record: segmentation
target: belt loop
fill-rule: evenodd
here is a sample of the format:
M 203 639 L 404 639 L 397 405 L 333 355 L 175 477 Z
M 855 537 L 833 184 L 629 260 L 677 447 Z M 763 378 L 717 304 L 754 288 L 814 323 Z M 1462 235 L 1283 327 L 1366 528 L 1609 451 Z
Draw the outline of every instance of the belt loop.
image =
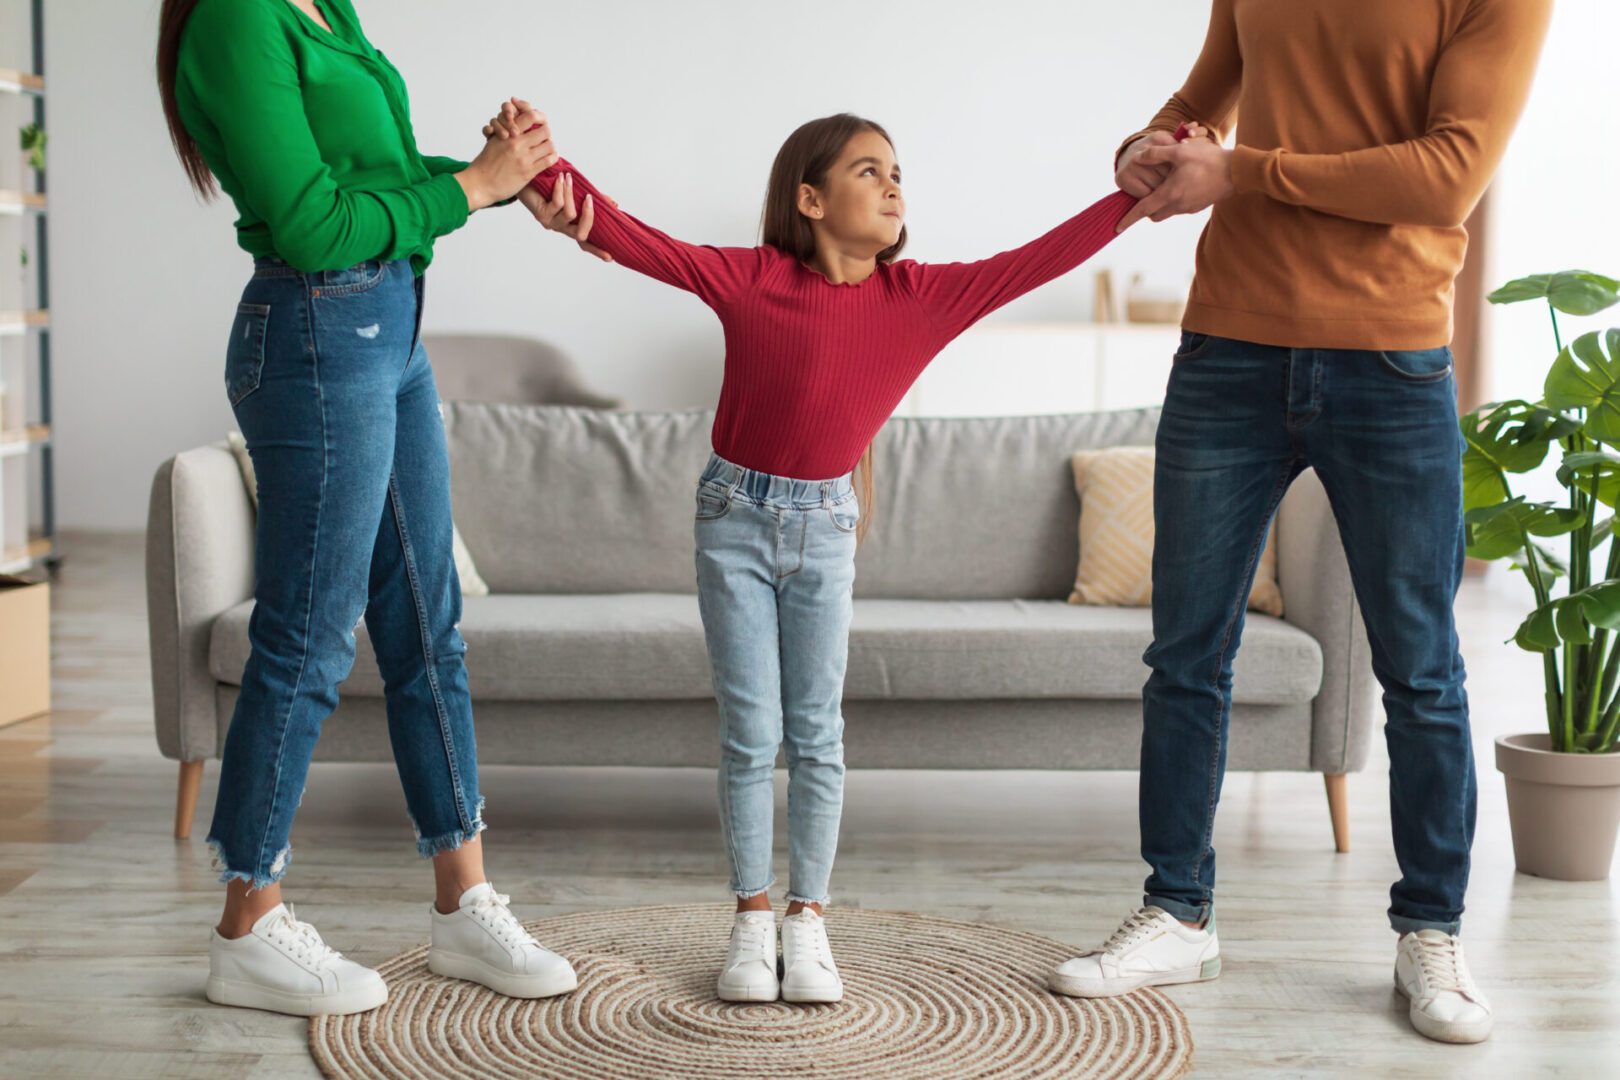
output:
M 823 481 L 821 485 L 822 493 L 822 508 L 830 510 L 832 505 L 832 481 Z

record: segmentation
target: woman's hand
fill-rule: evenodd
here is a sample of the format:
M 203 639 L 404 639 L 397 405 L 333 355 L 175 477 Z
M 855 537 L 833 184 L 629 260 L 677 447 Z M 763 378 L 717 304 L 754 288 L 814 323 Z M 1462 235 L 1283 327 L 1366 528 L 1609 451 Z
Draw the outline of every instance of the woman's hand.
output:
M 589 193 L 581 206 L 576 204 L 571 174 L 563 174 L 555 183 L 551 199 L 547 200 L 533 187 L 526 188 L 518 197 L 545 229 L 558 232 L 575 240 L 584 251 L 606 262 L 613 261 L 610 254 L 586 242 L 594 221 L 594 201 Z
M 484 148 L 466 170 L 455 174 L 467 195 L 470 210 L 476 210 L 515 196 L 536 175 L 555 163 L 559 156 L 553 143 L 548 123 L 543 115 L 529 108 L 523 115 L 527 120 L 523 130 L 508 133 L 499 138 L 489 137 Z

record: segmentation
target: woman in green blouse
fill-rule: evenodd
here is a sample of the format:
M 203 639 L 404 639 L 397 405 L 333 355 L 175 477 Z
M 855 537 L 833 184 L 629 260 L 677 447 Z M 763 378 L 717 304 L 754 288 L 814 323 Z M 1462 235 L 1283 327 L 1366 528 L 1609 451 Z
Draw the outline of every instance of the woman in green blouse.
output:
M 194 188 L 206 198 L 221 187 L 237 206 L 237 241 L 255 260 L 225 351 L 225 388 L 254 460 L 259 496 L 252 645 L 225 745 L 209 842 L 227 888 L 225 914 L 211 936 L 208 996 L 216 1002 L 304 1015 L 350 1013 L 381 1005 L 387 989 L 376 972 L 344 959 L 281 902 L 279 882 L 290 860 L 289 834 L 317 737 L 355 658 L 355 625 L 363 615 L 384 681 L 390 738 L 421 855 L 434 861 L 431 969 L 520 997 L 549 996 L 575 988 L 572 966 L 533 941 L 483 875 L 475 741 L 459 623 L 462 599 L 453 564 L 448 461 L 431 368 L 419 338 L 424 275 L 436 239 L 462 226 L 472 212 L 510 198 L 558 158 L 545 124 L 516 139 L 488 141 L 472 163 L 419 153 L 410 122 L 405 84 L 387 58 L 367 40 L 349 0 L 164 0 L 157 72 L 173 143 Z

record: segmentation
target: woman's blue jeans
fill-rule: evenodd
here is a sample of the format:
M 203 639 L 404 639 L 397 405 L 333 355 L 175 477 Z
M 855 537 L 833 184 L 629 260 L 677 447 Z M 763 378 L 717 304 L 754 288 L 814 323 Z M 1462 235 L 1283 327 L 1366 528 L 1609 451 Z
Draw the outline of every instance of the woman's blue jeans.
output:
M 238 309 L 226 358 L 227 393 L 255 465 L 259 501 L 251 649 L 224 749 L 219 791 L 209 838 L 224 881 L 243 880 L 258 888 L 279 880 L 289 863 L 289 833 L 323 721 L 337 708 L 337 687 L 353 667 L 356 625 L 363 615 L 384 682 L 390 739 L 422 857 L 458 846 L 482 830 L 472 715 L 460 632 L 461 596 L 453 561 L 448 456 L 432 373 L 419 337 L 423 288 L 407 260 L 363 263 L 342 271 L 303 273 L 276 259 L 259 259 Z

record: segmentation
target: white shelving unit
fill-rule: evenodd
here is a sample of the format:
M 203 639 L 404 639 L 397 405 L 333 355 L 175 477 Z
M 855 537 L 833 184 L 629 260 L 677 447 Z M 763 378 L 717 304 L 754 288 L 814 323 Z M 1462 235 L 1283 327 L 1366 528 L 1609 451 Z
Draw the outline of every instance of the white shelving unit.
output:
M 1160 324 L 1070 322 L 1066 323 L 983 323 L 951 343 L 931 364 L 896 411 L 899 416 L 1018 416 L 1125 409 L 1161 405 L 1180 331 L 1176 325 Z
M 44 172 L 30 168 L 11 133 L 29 122 L 45 128 L 45 96 L 42 0 L 8 0 L 2 13 L 6 48 L 0 51 L 0 137 L 11 153 L 0 165 L 0 265 L 10 269 L 0 276 L 0 573 L 21 573 L 56 564 L 52 451 L 46 177 Z

